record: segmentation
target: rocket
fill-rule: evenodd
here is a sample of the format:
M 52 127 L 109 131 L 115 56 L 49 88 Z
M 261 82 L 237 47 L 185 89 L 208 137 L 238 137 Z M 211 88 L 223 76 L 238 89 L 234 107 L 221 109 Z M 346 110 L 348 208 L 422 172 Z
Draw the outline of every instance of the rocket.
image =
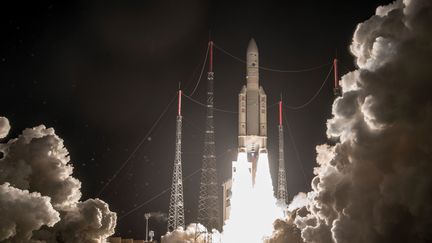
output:
M 223 184 L 224 191 L 223 196 L 223 213 L 224 221 L 230 218 L 232 205 L 235 205 L 232 195 L 239 193 L 243 200 L 254 200 L 259 198 L 263 195 L 254 194 L 255 186 L 260 189 L 265 184 L 262 176 L 266 173 L 263 169 L 267 166 L 262 163 L 268 163 L 267 156 L 267 98 L 263 88 L 259 84 L 259 55 L 257 45 L 253 37 L 249 42 L 246 54 L 246 84 L 242 87 L 238 97 L 238 154 L 237 161 L 232 161 L 232 178 Z M 259 168 L 264 174 L 257 173 Z M 236 217 L 243 214 L 239 213 Z M 261 178 L 260 181 L 255 179 Z
M 259 56 L 257 44 L 253 38 L 249 42 L 246 55 L 246 85 L 243 86 L 239 94 L 239 102 L 238 143 L 239 152 L 246 152 L 251 157 L 256 158 L 259 153 L 267 152 L 267 102 L 266 95 L 263 88 L 259 84 Z

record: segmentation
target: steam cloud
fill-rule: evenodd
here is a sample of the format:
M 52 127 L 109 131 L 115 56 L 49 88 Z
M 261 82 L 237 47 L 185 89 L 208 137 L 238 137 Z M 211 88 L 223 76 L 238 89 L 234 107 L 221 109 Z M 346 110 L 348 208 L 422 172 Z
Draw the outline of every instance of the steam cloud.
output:
M 295 210 L 287 212 L 286 220 L 278 219 L 274 222 L 274 230 L 273 235 L 264 243 L 304 243 L 304 242 L 301 236 L 301 232 L 294 222 L 297 215 L 304 217 L 307 213 L 306 207 L 305 206 L 299 208 L 295 208 Z M 299 204 L 305 202 L 304 197 L 305 193 L 301 193 L 296 196 L 298 201 L 297 201 L 296 205 L 299 206 L 301 205 Z M 296 200 L 294 198 L 293 202 Z M 293 207 L 295 206 L 290 206 Z
M 292 212 L 297 209 L 302 208 L 307 206 L 309 202 L 309 200 L 307 197 L 306 193 L 302 192 L 301 192 L 294 196 L 294 197 L 292 201 L 288 206 L 288 211 Z
M 295 222 L 301 230 L 303 239 L 307 242 L 335 242 L 339 243 L 374 242 L 432 242 L 432 98 L 432 87 L 432 0 L 405 0 L 377 8 L 375 16 L 357 26 L 351 47 L 358 69 L 342 77 L 343 96 L 335 100 L 333 107 L 333 118 L 328 121 L 327 135 L 331 138 L 338 138 L 339 142 L 335 146 L 323 145 L 317 147 L 317 161 L 319 165 L 314 171 L 316 175 L 312 182 L 311 202 L 308 208 L 309 214 L 297 217 Z
M 0 160 L 0 241 L 13 242 L 45 242 L 49 243 L 62 242 L 72 243 L 79 242 L 104 242 L 107 237 L 113 234 L 116 223 L 116 214 L 110 211 L 106 203 L 98 199 L 89 199 L 85 201 L 79 201 L 81 196 L 80 188 L 82 183 L 72 176 L 73 168 L 70 161 L 67 149 L 63 146 L 63 140 L 56 135 L 53 129 L 42 125 L 31 129 L 25 129 L 19 137 L 8 142 L 0 144 L 0 151 L 5 155 Z M 6 136 L 10 128 L 8 119 L 0 117 L 0 135 Z
M 209 242 L 208 237 L 212 238 L 211 242 L 221 242 L 220 234 L 217 230 L 213 230 L 211 236 L 207 233 L 207 229 L 203 225 L 199 224 L 191 223 L 193 224 L 188 225 L 185 230 L 181 227 L 171 232 L 169 232 L 164 236 L 162 236 L 161 241 L 163 243 L 185 243 L 189 242 L 204 243 Z
M 8 132 L 9 134 L 10 127 L 8 119 L 4 117 L 0 117 L 0 139 L 1 139 L 7 136 Z
M 157 221 L 160 222 L 164 222 L 168 220 L 166 213 L 160 212 L 151 212 L 150 214 L 152 219 Z
M 26 240 L 31 239 L 32 231 L 38 229 L 43 225 L 52 226 L 60 220 L 59 213 L 52 207 L 49 197 L 43 196 L 36 192 L 30 193 L 26 190 L 21 190 L 10 186 L 9 183 L 0 184 L 0 210 L 1 214 L 0 225 L 0 241 L 12 238 Z

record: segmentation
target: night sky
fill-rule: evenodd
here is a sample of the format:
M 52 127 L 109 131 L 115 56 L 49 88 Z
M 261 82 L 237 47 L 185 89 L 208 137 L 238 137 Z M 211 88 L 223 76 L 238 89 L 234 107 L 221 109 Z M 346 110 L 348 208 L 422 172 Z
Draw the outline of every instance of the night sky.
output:
M 244 1 L 51 1 L 17 2 L 1 8 L 0 95 L 0 114 L 10 120 L 12 128 L 9 138 L 17 136 L 24 128 L 44 124 L 55 129 L 57 134 L 63 138 L 71 156 L 75 177 L 82 181 L 83 199 L 96 197 L 101 189 L 137 147 L 163 110 L 176 94 L 179 81 L 186 94 L 191 93 L 198 79 L 210 35 L 215 44 L 243 60 L 250 37 L 255 37 L 260 53 L 260 65 L 278 69 L 301 69 L 329 63 L 337 53 L 342 74 L 354 68 L 349 46 L 356 25 L 373 15 L 376 7 L 392 1 L 335 1 L 318 4 L 308 1 L 291 1 L 291 5 L 270 1 Z M 120 218 L 116 235 L 144 239 L 144 212 L 168 211 L 169 193 L 164 194 L 126 217 L 121 216 L 170 187 L 174 151 L 176 107 L 174 102 L 153 131 L 123 169 L 100 196 Z M 293 140 L 287 132 L 285 136 L 288 192 L 291 198 L 300 191 L 309 191 L 315 163 L 315 146 L 327 142 L 325 122 L 331 117 L 331 105 L 334 100 L 331 76 L 321 93 L 310 105 L 298 110 L 285 109 Z M 192 222 L 196 219 L 199 182 L 199 173 L 191 174 L 199 170 L 201 163 L 205 108 L 184 99 L 183 154 L 183 177 L 188 177 L 184 184 L 186 223 Z M 304 73 L 283 73 L 260 71 L 260 83 L 266 91 L 269 105 L 274 104 L 282 92 L 286 106 L 298 106 L 309 100 L 319 88 L 330 69 L 330 63 L 322 68 Z M 245 65 L 215 48 L 214 59 L 215 85 L 215 107 L 228 110 L 237 110 L 237 94 L 245 82 Z M 237 150 L 237 114 L 215 112 L 215 120 L 217 157 L 220 183 L 230 177 L 231 161 L 235 159 Z M 277 108 L 273 107 L 268 110 L 269 148 L 274 185 L 275 179 L 277 136 Z M 193 98 L 205 103 L 205 73 Z M 149 223 L 158 235 L 165 232 L 166 224 L 153 220 Z

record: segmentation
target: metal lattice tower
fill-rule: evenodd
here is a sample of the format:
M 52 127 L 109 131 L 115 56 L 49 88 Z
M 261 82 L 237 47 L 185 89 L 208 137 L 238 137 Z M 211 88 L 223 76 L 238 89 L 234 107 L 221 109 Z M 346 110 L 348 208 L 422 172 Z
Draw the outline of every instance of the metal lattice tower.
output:
M 181 99 L 182 93 L 179 89 L 178 100 L 178 113 L 176 121 L 176 143 L 174 164 L 171 191 L 169 211 L 168 220 L 168 233 L 176 229 L 180 226 L 184 228 L 185 226 L 184 210 L 183 189 L 182 169 L 181 154 L 182 127 L 181 104 Z
M 279 123 L 278 127 L 279 137 L 279 159 L 278 178 L 277 199 L 281 202 L 286 204 L 287 202 L 288 196 L 287 192 L 286 175 L 285 167 L 284 152 L 284 138 L 283 134 L 282 111 L 282 101 L 280 101 L 279 104 Z
M 213 55 L 213 42 L 210 40 L 209 45 L 210 58 L 209 63 L 209 68 L 207 80 L 207 98 L 206 121 L 206 125 L 204 143 L 204 147 L 202 164 L 201 175 L 200 192 L 198 206 L 198 222 L 205 226 L 210 230 L 214 228 L 220 230 L 218 190 L 218 184 L 216 164 L 215 145 L 214 117 L 213 114 L 214 96 L 213 92 L 214 74 L 212 69 Z

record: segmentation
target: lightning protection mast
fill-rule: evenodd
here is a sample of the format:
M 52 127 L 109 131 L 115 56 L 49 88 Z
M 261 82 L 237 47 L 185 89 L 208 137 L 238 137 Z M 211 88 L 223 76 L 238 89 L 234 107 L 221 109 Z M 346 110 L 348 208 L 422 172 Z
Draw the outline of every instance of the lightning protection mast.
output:
M 176 121 L 176 140 L 175 155 L 172 181 L 170 201 L 169 209 L 168 222 L 168 232 L 174 231 L 179 227 L 185 227 L 184 209 L 183 190 L 182 168 L 181 153 L 182 129 L 181 103 L 182 92 L 183 91 L 179 90 L 178 95 L 178 113 Z
M 337 58 L 334 58 L 333 62 L 334 80 L 334 89 L 333 89 L 335 97 L 341 96 L 341 89 L 339 84 L 338 75 L 338 62 Z
M 214 84 L 213 61 L 213 42 L 209 40 L 209 63 L 207 81 L 206 122 L 206 126 L 204 138 L 204 143 L 201 174 L 200 192 L 198 204 L 198 222 L 205 226 L 211 233 L 212 228 L 220 230 L 219 213 L 218 186 L 217 170 L 216 166 L 215 143 L 214 115 L 213 111 L 214 103 Z
M 286 176 L 285 166 L 284 153 L 284 146 L 283 125 L 282 120 L 283 112 L 282 105 L 282 101 L 283 100 L 279 101 L 279 123 L 278 127 L 279 143 L 279 159 L 278 176 L 278 180 L 277 197 L 278 201 L 286 205 L 288 197 L 287 191 Z

